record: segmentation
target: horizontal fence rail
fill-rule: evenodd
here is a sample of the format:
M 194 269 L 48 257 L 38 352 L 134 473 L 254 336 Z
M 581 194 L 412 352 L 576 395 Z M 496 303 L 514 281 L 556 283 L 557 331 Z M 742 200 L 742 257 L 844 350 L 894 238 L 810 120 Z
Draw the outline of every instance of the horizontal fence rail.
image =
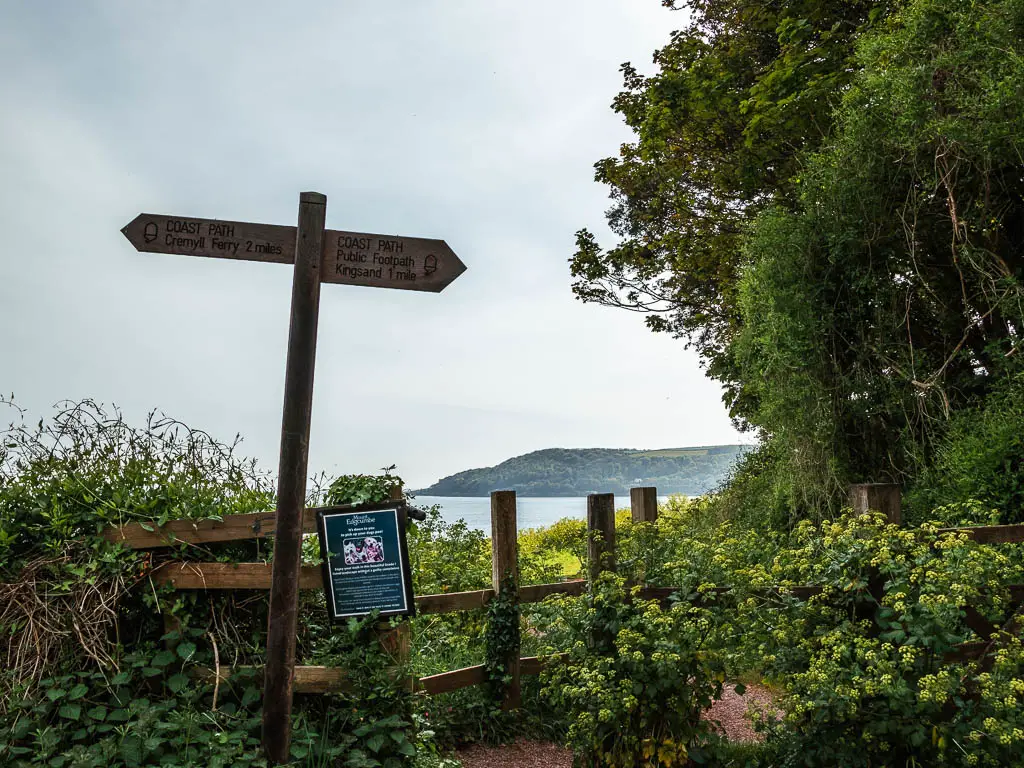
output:
M 225 516 L 221 519 L 181 519 L 168 522 L 162 526 L 137 522 L 107 528 L 103 533 L 104 538 L 132 549 L 149 549 L 171 547 L 183 544 L 204 544 L 272 537 L 276 529 L 276 514 L 271 512 Z M 955 527 L 939 529 L 939 533 L 964 533 L 976 542 L 984 544 L 1017 543 L 1024 542 L 1024 524 Z M 347 509 L 349 505 L 337 507 L 307 508 L 303 514 L 303 532 L 316 533 L 316 512 Z M 635 519 L 648 521 L 651 517 L 635 517 Z M 650 515 L 646 505 L 641 514 Z
M 152 576 L 157 585 L 169 585 L 178 590 L 236 590 L 243 589 L 266 590 L 270 588 L 272 567 L 270 563 L 225 563 L 186 562 L 165 564 L 155 569 Z M 416 596 L 415 600 L 418 613 L 440 613 L 472 610 L 485 607 L 495 595 L 493 588 L 473 591 Z M 574 580 L 563 582 L 526 586 L 519 589 L 519 603 L 536 603 L 553 594 L 582 595 L 586 590 L 586 580 Z M 300 589 L 323 589 L 321 567 L 305 565 L 300 572 Z
M 316 666 L 295 666 L 294 690 L 298 693 L 315 694 L 342 693 L 349 690 L 348 680 L 344 670 L 336 667 Z M 416 679 L 412 684 L 412 690 L 433 696 L 485 683 L 487 678 L 485 667 L 481 664 Z M 203 667 L 196 669 L 193 676 L 205 682 L 229 684 L 233 676 L 263 672 L 261 667 L 238 666 L 234 667 L 223 667 L 218 670 Z M 549 657 L 523 657 L 519 659 L 521 675 L 539 675 L 547 664 L 558 662 L 565 655 L 559 654 Z
M 109 528 L 103 534 L 108 540 L 136 550 L 257 539 L 273 536 L 276 530 L 276 514 L 272 511 L 201 520 L 173 520 L 162 526 L 136 522 Z M 491 495 L 493 571 L 491 589 L 416 596 L 417 613 L 434 614 L 485 609 L 509 574 L 518 583 L 516 500 L 514 491 L 498 491 Z M 552 595 L 580 596 L 586 593 L 590 580 L 603 570 L 615 570 L 615 542 L 614 497 L 609 494 L 592 494 L 587 501 L 588 543 L 587 579 L 518 587 L 516 595 L 519 604 L 537 603 Z M 268 562 L 220 563 L 215 562 L 167 562 L 152 571 L 153 582 L 179 590 L 270 590 L 272 567 Z M 824 587 L 813 585 L 772 586 L 756 589 L 739 589 L 727 586 L 706 588 L 693 595 L 681 596 L 679 587 L 643 585 L 638 597 L 668 603 L 677 598 L 706 604 L 736 591 L 768 599 L 789 597 L 804 601 L 825 592 Z M 987 660 L 999 645 L 999 638 L 1007 634 L 971 607 L 965 608 L 965 623 L 981 640 L 964 643 L 945 655 L 946 661 Z M 481 664 L 408 681 L 409 688 L 431 696 L 486 682 L 486 670 Z M 852 486 L 850 496 L 857 512 L 884 511 L 891 522 L 900 523 L 899 487 L 887 485 Z M 313 666 L 295 667 L 295 691 L 312 694 L 345 691 L 346 677 L 344 669 Z M 964 534 L 980 544 L 1024 543 L 1024 524 L 943 528 L 940 533 Z M 555 657 L 510 658 L 507 663 L 513 681 L 504 703 L 505 708 L 519 706 L 519 676 L 537 674 Z M 632 520 L 655 524 L 658 516 L 656 488 L 637 488 L 631 491 Z M 305 590 L 324 589 L 320 567 L 302 567 L 298 587 Z M 352 505 L 304 509 L 302 524 L 304 533 L 315 533 L 318 511 L 350 509 Z M 197 671 L 199 676 L 222 682 L 244 668 Z M 1013 604 L 1024 603 L 1024 585 L 1007 585 Z

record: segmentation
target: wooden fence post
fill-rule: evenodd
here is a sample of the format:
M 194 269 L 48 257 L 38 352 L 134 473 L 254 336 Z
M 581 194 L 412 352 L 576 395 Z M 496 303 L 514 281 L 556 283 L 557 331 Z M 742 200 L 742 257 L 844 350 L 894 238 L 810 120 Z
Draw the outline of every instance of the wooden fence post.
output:
M 878 511 L 883 513 L 891 524 L 899 525 L 901 521 L 901 487 L 897 484 L 883 484 L 869 483 L 851 485 L 849 489 L 849 501 L 855 512 L 860 515 L 866 514 L 870 511 Z
M 408 620 L 404 621 L 392 628 L 388 620 L 379 623 L 376 628 L 377 638 L 383 650 L 399 665 L 403 665 L 408 662 L 411 652 L 411 629 Z M 404 501 L 403 483 L 399 482 L 392 486 L 389 492 L 389 501 Z M 414 678 L 409 678 L 403 684 L 411 691 L 415 684 Z M 399 524 L 405 524 L 403 519 Z
M 517 549 L 517 512 L 515 491 L 493 491 L 491 495 L 492 584 L 496 595 L 501 595 L 506 588 L 511 588 L 518 594 L 519 580 Z M 506 668 L 511 679 L 506 691 L 502 708 L 507 710 L 520 708 L 521 702 L 520 664 L 518 635 L 519 627 L 517 623 L 515 630 L 517 637 L 514 652 L 510 652 L 505 660 Z M 511 584 L 508 583 L 507 577 L 511 578 Z
M 656 522 L 658 516 L 657 493 L 657 487 L 636 487 L 630 489 L 630 494 L 632 517 L 633 522 L 647 522 L 652 523 Z
M 587 498 L 588 567 L 591 589 L 601 571 L 615 571 L 615 499 L 614 494 L 590 494 Z

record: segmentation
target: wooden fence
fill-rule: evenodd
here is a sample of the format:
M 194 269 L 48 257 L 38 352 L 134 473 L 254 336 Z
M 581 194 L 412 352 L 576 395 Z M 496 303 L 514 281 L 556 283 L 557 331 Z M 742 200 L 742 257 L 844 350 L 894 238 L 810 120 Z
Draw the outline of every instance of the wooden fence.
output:
M 176 520 L 159 527 L 139 522 L 107 529 L 105 538 L 137 550 L 172 546 L 180 543 L 201 544 L 270 537 L 276 529 L 274 513 L 227 516 L 221 520 Z M 498 491 L 491 494 L 492 565 L 492 588 L 465 592 L 416 596 L 415 603 L 419 614 L 458 612 L 486 608 L 509 574 L 518 585 L 517 524 L 516 492 Z M 588 579 L 519 587 L 518 603 L 525 604 L 538 602 L 553 594 L 584 595 L 588 582 L 603 570 L 616 570 L 614 494 L 593 494 L 587 497 Z M 161 566 L 153 572 L 154 582 L 181 590 L 270 590 L 272 565 L 264 563 L 171 562 Z M 967 625 L 985 640 L 963 644 L 949 659 L 989 658 L 997 647 L 998 637 L 1020 632 L 1024 626 L 1016 620 L 1024 594 L 1024 585 L 1009 585 L 1015 606 L 1009 621 L 1002 627 L 995 626 L 968 605 L 966 612 Z M 861 512 L 872 509 L 884 512 L 892 522 L 900 522 L 899 490 L 893 486 L 867 485 L 851 487 L 851 504 Z M 412 686 L 431 696 L 486 682 L 486 673 L 482 664 L 417 679 Z M 300 665 L 295 670 L 295 692 L 326 693 L 345 689 L 345 674 L 343 669 Z M 981 544 L 1024 542 L 1024 524 L 945 529 L 965 533 Z M 520 676 L 540 673 L 544 662 L 536 656 L 507 660 L 511 680 L 505 706 L 518 707 Z M 631 508 L 633 521 L 656 522 L 658 514 L 656 488 L 650 487 L 631 489 Z M 821 592 L 818 586 L 791 586 L 763 589 L 765 596 L 784 594 L 804 599 Z M 321 568 L 304 567 L 300 575 L 300 589 L 323 589 Z M 640 593 L 642 598 L 667 601 L 679 588 L 643 586 Z M 317 509 L 306 509 L 303 516 L 303 531 L 315 534 Z M 732 587 L 718 587 L 711 591 L 717 596 L 731 591 Z M 230 671 L 217 670 L 221 679 L 228 678 Z

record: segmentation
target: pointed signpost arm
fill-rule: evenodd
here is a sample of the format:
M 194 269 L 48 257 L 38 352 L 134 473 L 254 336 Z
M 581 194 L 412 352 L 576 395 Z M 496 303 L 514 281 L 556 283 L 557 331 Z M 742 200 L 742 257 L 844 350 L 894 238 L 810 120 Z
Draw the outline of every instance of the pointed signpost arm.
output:
M 289 761 L 297 623 L 299 572 L 301 562 L 302 514 L 305 504 L 308 452 L 311 417 L 326 205 L 326 196 L 312 191 L 300 194 L 285 385 L 278 486 L 277 515 L 271 588 L 263 705 L 263 742 L 268 762 L 274 766 Z

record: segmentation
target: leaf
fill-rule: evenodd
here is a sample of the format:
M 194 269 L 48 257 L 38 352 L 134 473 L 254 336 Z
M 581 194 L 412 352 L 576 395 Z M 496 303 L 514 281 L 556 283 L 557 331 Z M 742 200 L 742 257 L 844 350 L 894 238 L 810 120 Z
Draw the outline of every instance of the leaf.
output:
M 58 714 L 65 719 L 76 720 L 80 718 L 82 708 L 80 704 L 74 703 L 70 703 L 60 707 Z
M 367 748 L 374 752 L 378 752 L 385 742 L 385 736 L 382 734 L 376 734 L 366 741 Z
M 157 653 L 150 662 L 153 667 L 164 667 L 175 661 L 175 653 L 165 650 Z
M 740 696 L 744 695 L 746 690 L 746 686 L 741 683 L 737 683 L 734 687 L 735 693 Z
M 71 689 L 68 695 L 68 700 L 73 701 L 82 698 L 88 691 L 88 686 L 80 683 Z
M 168 688 L 174 693 L 178 693 L 186 687 L 189 683 L 189 676 L 180 673 L 170 677 L 167 681 Z
M 413 745 L 409 741 L 405 741 L 398 747 L 398 751 L 402 754 L 406 756 L 411 757 L 415 756 L 415 749 Z
M 260 690 L 254 686 L 249 686 L 244 690 L 241 702 L 241 706 L 246 707 L 259 699 L 261 695 Z
M 177 647 L 177 655 L 183 660 L 187 661 L 196 653 L 196 644 L 189 642 L 182 642 Z

